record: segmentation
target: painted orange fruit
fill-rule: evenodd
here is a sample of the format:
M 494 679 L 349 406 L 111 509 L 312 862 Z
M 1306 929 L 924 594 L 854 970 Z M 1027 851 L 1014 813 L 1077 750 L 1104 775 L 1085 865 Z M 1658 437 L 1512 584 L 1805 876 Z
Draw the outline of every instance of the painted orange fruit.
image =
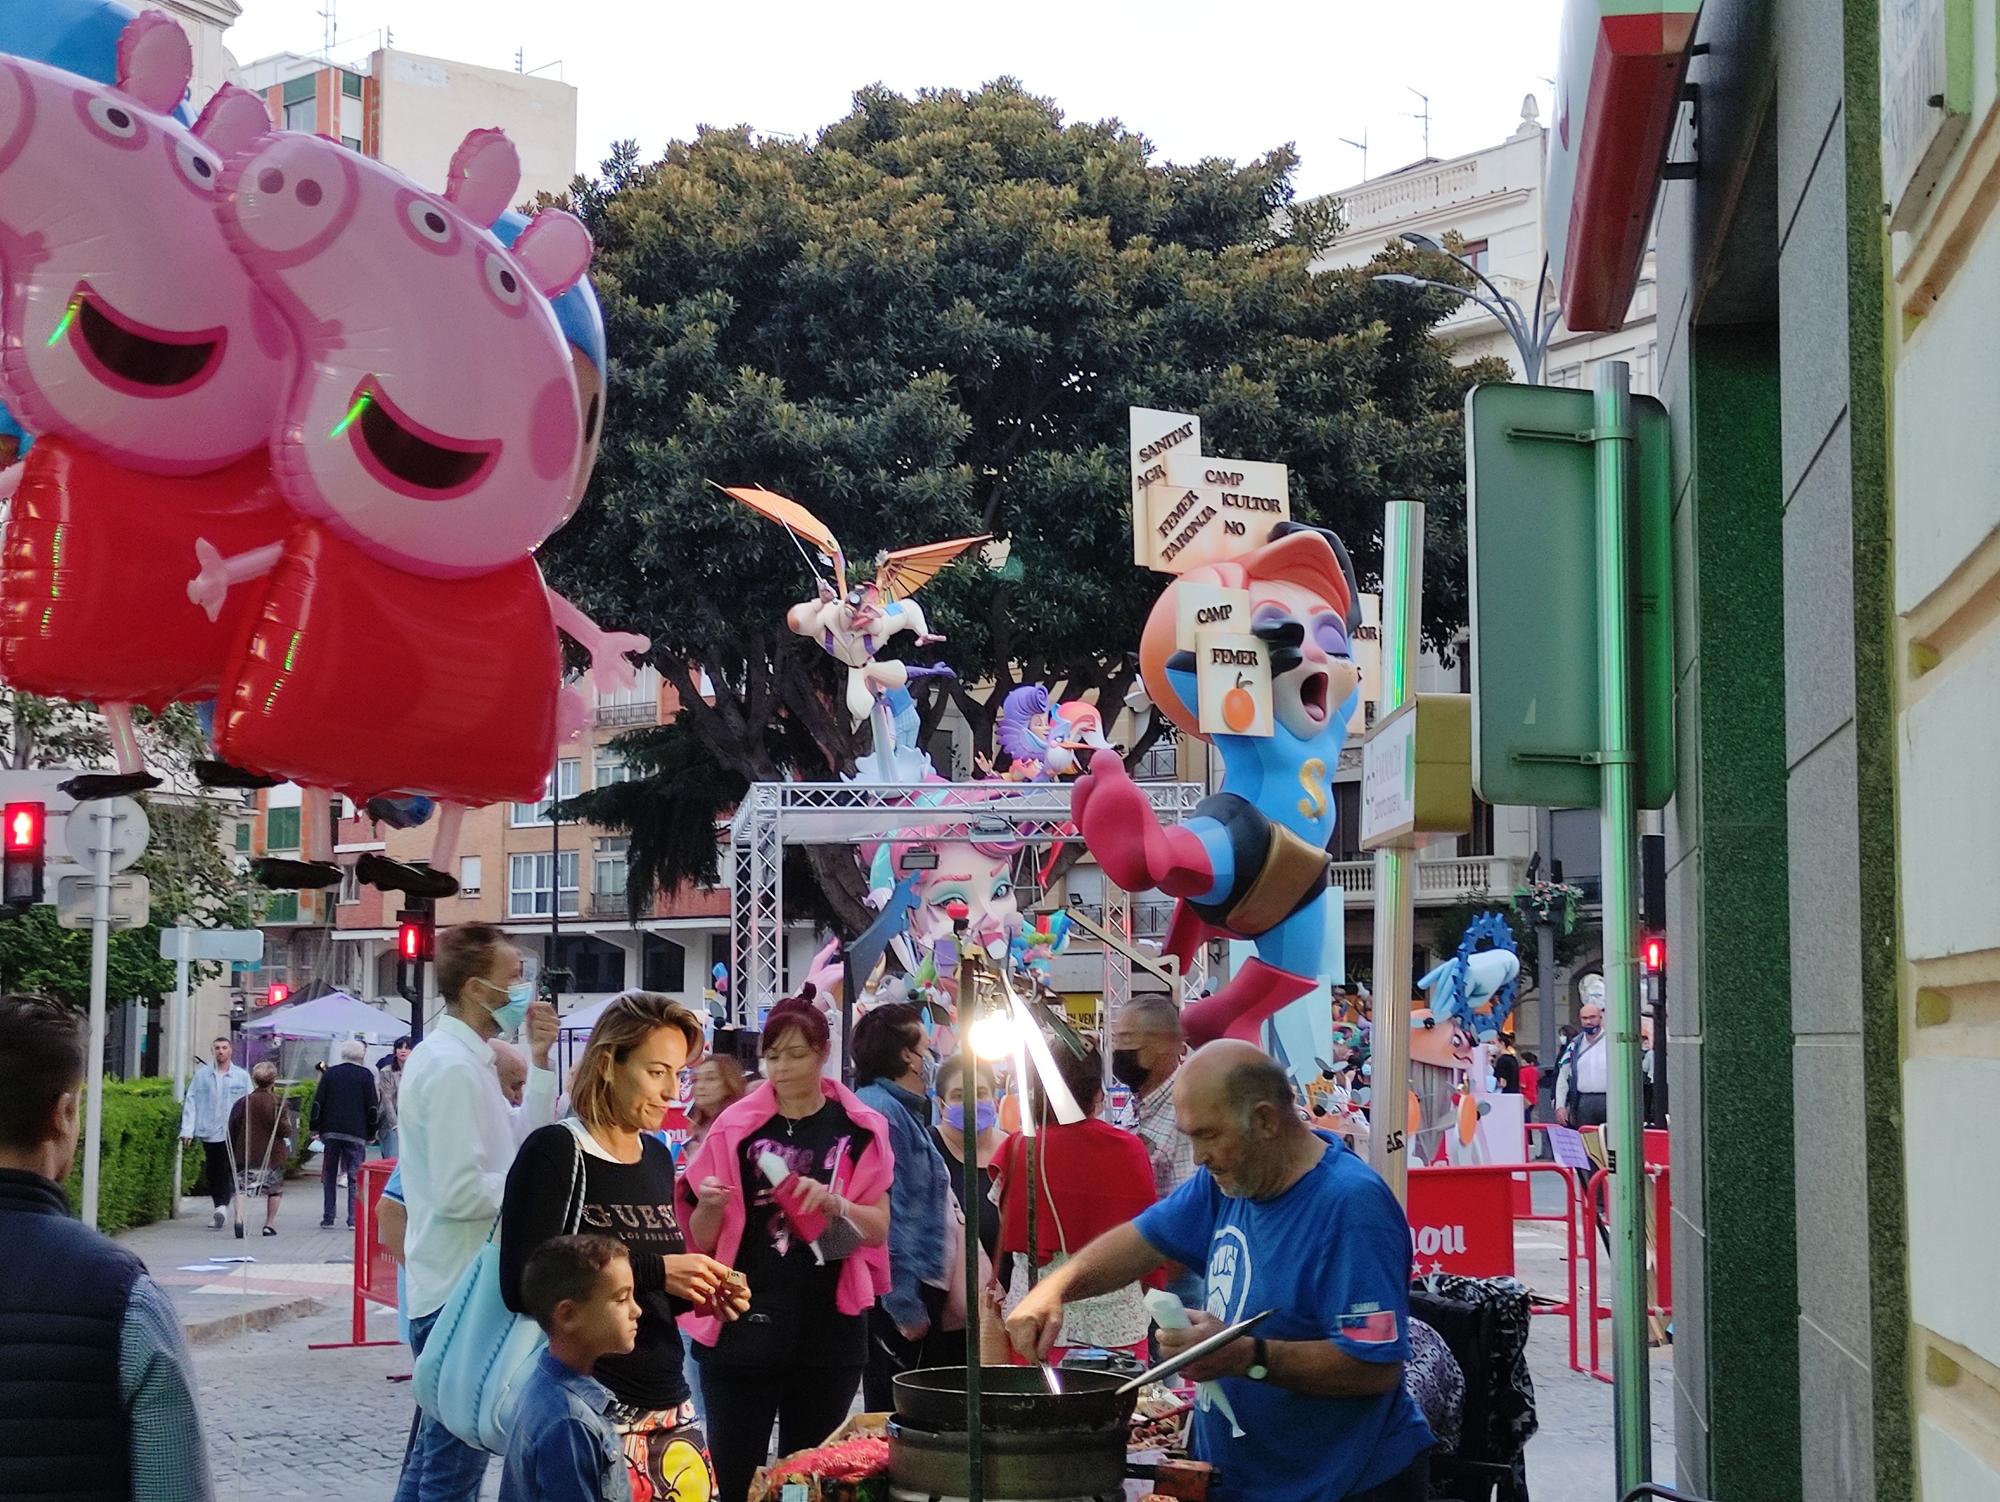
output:
M 1235 685 L 1224 696 L 1222 703 L 1223 720 L 1227 728 L 1238 733 L 1246 731 L 1255 720 L 1255 701 L 1245 685 L 1247 680 L 1240 674 Z

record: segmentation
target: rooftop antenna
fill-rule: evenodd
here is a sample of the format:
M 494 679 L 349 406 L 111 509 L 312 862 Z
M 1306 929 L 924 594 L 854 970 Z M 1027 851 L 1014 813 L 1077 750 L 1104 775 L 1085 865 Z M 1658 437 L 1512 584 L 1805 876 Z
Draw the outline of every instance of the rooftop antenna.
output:
M 515 62 L 517 74 L 525 72 L 524 63 L 524 47 L 517 47 Z
M 1367 130 L 1364 126 L 1361 138 L 1357 140 L 1350 138 L 1339 138 L 1342 143 L 1355 147 L 1361 153 L 1362 173 L 1362 180 L 1368 180 L 1368 168 L 1367 163 L 1369 147 Z
M 323 55 L 327 61 L 331 61 L 337 35 L 337 0 L 325 0 L 325 6 L 319 13 L 323 21 Z
M 1406 117 L 1419 119 L 1422 123 L 1423 139 L 1423 153 L 1425 158 L 1429 158 L 1431 154 L 1430 140 L 1431 114 L 1429 106 L 1429 96 L 1413 87 L 1406 86 L 1407 91 L 1415 95 L 1423 104 L 1420 112 L 1406 112 Z

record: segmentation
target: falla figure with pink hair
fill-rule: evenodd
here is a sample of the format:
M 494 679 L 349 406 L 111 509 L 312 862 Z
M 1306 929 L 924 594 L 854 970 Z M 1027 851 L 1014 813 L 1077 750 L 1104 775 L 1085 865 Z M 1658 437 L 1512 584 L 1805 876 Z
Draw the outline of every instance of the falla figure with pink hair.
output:
M 509 249 L 489 231 L 519 189 L 519 156 L 501 131 L 474 130 L 456 151 L 441 195 L 324 138 L 273 132 L 228 164 L 217 205 L 223 232 L 240 266 L 276 306 L 297 350 L 272 441 L 273 471 L 297 518 L 282 543 L 235 553 L 211 538 L 195 545 L 187 597 L 214 613 L 246 593 L 258 600 L 217 713 L 217 749 L 234 763 L 285 777 L 307 788 L 304 860 L 265 878 L 303 886 L 333 884 L 327 797 L 423 793 L 439 800 L 433 847 L 426 866 L 365 857 L 361 879 L 423 898 L 450 895 L 464 808 L 542 797 L 559 741 L 581 727 L 589 712 L 580 692 L 563 689 L 559 630 L 584 646 L 600 685 L 630 686 L 646 637 L 604 631 L 544 584 L 532 551 L 568 516 L 587 434 L 570 351 L 550 302 L 584 277 L 592 249 L 584 225 L 560 209 L 538 212 Z
M 228 252 L 214 208 L 226 158 L 271 129 L 263 101 L 225 84 L 190 129 L 173 118 L 193 71 L 189 41 L 172 19 L 152 11 L 133 18 L 119 35 L 112 86 L 20 58 L 0 55 L 0 397 L 37 438 L 27 458 L 0 476 L 11 506 L 0 570 L 0 674 L 14 690 L 95 702 L 107 721 L 117 772 L 81 775 L 67 784 L 77 797 L 103 797 L 151 787 L 131 710 L 213 697 L 253 600 L 207 615 L 187 599 L 174 564 L 203 535 L 234 551 L 280 539 L 292 519 L 271 477 L 267 453 L 290 337 L 275 309 Z M 207 764 L 205 780 L 251 786 L 264 780 Z

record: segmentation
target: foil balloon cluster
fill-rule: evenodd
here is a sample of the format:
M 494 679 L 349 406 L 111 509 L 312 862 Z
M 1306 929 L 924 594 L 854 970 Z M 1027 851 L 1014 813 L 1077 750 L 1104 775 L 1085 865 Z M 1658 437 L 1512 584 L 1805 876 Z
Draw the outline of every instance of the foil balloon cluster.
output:
M 362 878 L 428 896 L 456 889 L 447 871 L 465 806 L 541 797 L 559 740 L 588 723 L 588 702 L 563 686 L 558 630 L 582 644 L 602 685 L 628 687 L 645 638 L 604 631 L 544 585 L 532 552 L 578 505 L 594 458 L 604 395 L 603 328 L 586 282 L 590 236 L 568 213 L 509 214 L 521 178 L 516 150 L 500 131 L 473 131 L 458 148 L 441 193 L 323 138 L 273 130 L 262 100 L 225 85 L 189 127 L 173 117 L 191 76 L 190 46 L 172 20 L 151 12 L 122 23 L 108 85 L 24 57 L 0 57 L 0 246 L 5 246 L 0 398 L 37 441 L 0 483 L 13 502 L 0 576 L 0 671 L 14 688 L 99 703 L 110 723 L 119 771 L 82 796 L 147 785 L 128 707 L 209 700 L 219 763 L 249 783 L 288 779 L 307 787 L 307 856 L 330 856 L 331 792 L 417 819 L 435 798 L 438 828 L 428 870 L 374 858 Z M 341 873 L 322 857 L 282 884 L 330 885 Z M 60 32 L 63 47 L 87 53 L 102 19 Z

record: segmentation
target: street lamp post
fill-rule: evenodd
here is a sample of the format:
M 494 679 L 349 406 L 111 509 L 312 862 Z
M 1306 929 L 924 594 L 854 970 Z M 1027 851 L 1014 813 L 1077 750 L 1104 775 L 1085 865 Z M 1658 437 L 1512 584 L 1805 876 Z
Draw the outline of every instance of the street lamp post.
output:
M 1504 294 L 1486 274 L 1464 257 L 1449 251 L 1434 238 L 1414 231 L 1401 234 L 1400 239 L 1413 246 L 1450 257 L 1474 276 L 1486 289 L 1486 294 L 1438 280 L 1401 273 L 1379 273 L 1373 280 L 1393 285 L 1431 288 L 1450 292 L 1475 303 L 1488 311 L 1506 328 L 1515 345 L 1527 384 L 1540 384 L 1550 338 L 1561 316 L 1561 307 L 1545 307 L 1548 263 L 1544 255 L 1532 311 L 1523 309 L 1519 301 Z

